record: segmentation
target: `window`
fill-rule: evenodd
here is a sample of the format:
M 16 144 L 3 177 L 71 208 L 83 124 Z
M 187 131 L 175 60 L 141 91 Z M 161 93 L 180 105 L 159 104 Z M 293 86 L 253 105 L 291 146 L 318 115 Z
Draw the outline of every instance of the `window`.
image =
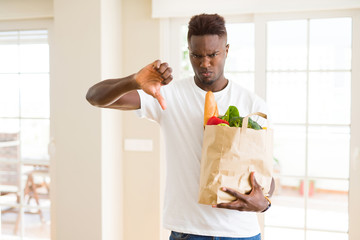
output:
M 1 238 L 22 239 L 50 239 L 50 234 L 49 163 L 48 149 L 50 124 L 49 77 L 49 55 L 48 30 L 8 30 L 0 32 L 0 167 L 0 205 L 1 209 L 0 234 Z
M 276 132 L 274 153 L 278 161 L 276 178 L 279 191 L 273 197 L 274 208 L 265 215 L 265 235 L 267 239 L 287 239 L 290 234 L 300 239 L 312 240 L 319 239 L 348 239 L 348 197 L 349 175 L 350 130 L 351 73 L 352 23 L 351 18 L 327 18 L 323 19 L 309 19 L 274 21 L 267 21 L 267 100 L 272 112 Z
M 353 235 L 349 234 L 350 219 L 355 219 L 349 207 L 349 184 L 360 186 L 358 182 L 352 181 L 350 174 L 350 142 L 359 137 L 351 128 L 358 123 L 351 122 L 351 116 L 360 113 L 352 105 L 351 86 L 355 79 L 354 54 L 359 47 L 353 40 L 355 35 L 354 29 L 359 29 L 359 12 L 338 11 L 340 12 L 265 14 L 254 15 L 245 19 L 227 17 L 228 41 L 230 48 L 225 70 L 225 76 L 239 82 L 245 87 L 255 92 L 266 100 L 269 106 L 275 131 L 274 145 L 274 174 L 277 186 L 273 199 L 273 206 L 264 216 L 263 227 L 265 239 L 270 240 L 288 239 L 305 240 L 323 239 L 350 240 L 350 236 L 358 236 L 359 229 L 352 227 Z M 183 57 L 179 64 L 174 57 L 170 58 L 175 78 L 186 75 L 176 75 L 177 71 L 191 74 L 191 67 L 188 61 L 186 35 L 187 20 L 170 19 L 172 55 Z M 175 40 L 174 28 L 181 33 L 181 43 Z

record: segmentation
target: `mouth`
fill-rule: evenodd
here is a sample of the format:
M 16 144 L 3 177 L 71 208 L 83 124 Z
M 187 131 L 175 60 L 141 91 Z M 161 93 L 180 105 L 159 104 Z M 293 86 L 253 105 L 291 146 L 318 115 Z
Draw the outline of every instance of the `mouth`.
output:
M 212 72 L 207 71 L 204 71 L 200 72 L 201 76 L 206 77 L 210 77 L 212 73 Z

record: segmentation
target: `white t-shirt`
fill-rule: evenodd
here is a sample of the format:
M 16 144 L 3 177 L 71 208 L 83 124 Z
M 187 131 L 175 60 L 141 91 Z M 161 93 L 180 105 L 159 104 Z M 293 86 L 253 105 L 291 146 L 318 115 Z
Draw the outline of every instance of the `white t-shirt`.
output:
M 166 181 L 163 222 L 165 228 L 174 231 L 199 235 L 230 237 L 250 237 L 256 235 L 260 232 L 256 213 L 250 212 L 244 212 L 233 210 L 212 208 L 212 206 L 199 204 L 198 199 L 201 153 L 203 134 L 203 117 L 205 97 L 206 92 L 197 86 L 192 77 L 183 80 L 173 81 L 168 85 L 161 88 L 161 93 L 167 104 L 167 109 L 163 111 L 156 99 L 140 90 L 138 91 L 141 99 L 141 109 L 137 110 L 137 115 L 159 122 L 164 137 L 166 156 Z M 223 90 L 214 93 L 220 115 L 224 114 L 230 105 L 237 106 L 241 117 L 257 111 L 267 113 L 265 102 L 260 98 L 246 90 L 234 82 L 229 81 L 228 85 Z M 258 123 L 263 124 L 262 118 L 255 119 Z

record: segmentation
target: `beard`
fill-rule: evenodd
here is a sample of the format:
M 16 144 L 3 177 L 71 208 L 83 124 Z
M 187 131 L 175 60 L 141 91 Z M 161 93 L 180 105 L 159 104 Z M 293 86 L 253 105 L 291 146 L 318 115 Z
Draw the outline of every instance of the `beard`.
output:
M 199 79 L 202 84 L 210 86 L 211 85 L 215 82 L 216 82 L 216 79 L 205 80 L 200 78 L 201 79 Z
M 214 71 L 213 73 L 212 71 L 211 76 L 208 77 L 204 76 L 200 73 L 195 74 L 197 79 L 198 79 L 199 83 L 201 83 L 201 84 L 209 86 L 215 83 L 220 77 L 219 75 L 215 75 Z

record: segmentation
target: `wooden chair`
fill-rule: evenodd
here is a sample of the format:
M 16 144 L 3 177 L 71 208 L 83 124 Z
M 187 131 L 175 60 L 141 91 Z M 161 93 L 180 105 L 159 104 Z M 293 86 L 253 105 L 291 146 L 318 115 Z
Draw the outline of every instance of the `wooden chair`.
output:
M 31 199 L 34 199 L 37 205 L 40 206 L 40 202 L 39 199 L 45 195 L 39 195 L 38 191 L 41 187 L 46 189 L 45 197 L 49 197 L 50 188 L 46 180 L 49 175 L 49 170 L 48 166 L 36 165 L 32 165 L 34 169 L 26 173 L 27 179 L 24 188 L 21 190 L 21 177 L 22 175 L 19 160 L 19 133 L 0 133 L 0 196 L 7 196 L 15 194 L 16 198 L 16 203 L 20 204 L 21 191 L 24 190 L 24 203 L 27 197 L 28 204 L 30 204 Z M 2 209 L 1 213 L 3 214 L 11 212 L 18 214 L 15 224 L 14 233 L 16 234 L 18 230 L 21 218 L 21 214 L 19 214 L 19 208 L 11 207 L 6 209 Z M 36 211 L 39 215 L 42 222 L 45 221 L 41 210 Z M 44 180 L 39 182 L 35 180 L 40 178 Z
M 3 197 L 12 195 L 16 195 L 16 203 L 20 202 L 21 189 L 20 188 L 20 182 L 21 176 L 19 158 L 19 133 L 0 133 L 0 187 L 0 197 Z M 18 214 L 19 210 L 13 207 L 8 207 L 10 208 L 0 210 L 2 214 L 10 212 L 14 212 Z

